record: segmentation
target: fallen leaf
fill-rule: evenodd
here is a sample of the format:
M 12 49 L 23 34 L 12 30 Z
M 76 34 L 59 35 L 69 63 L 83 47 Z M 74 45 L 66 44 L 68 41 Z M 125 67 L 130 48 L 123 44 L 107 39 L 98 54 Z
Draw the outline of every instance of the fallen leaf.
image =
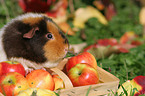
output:
M 56 22 L 58 24 L 64 22 L 68 21 L 67 20 L 66 9 L 65 9 L 63 7 L 59 8 L 56 12 L 53 13 L 57 16 L 51 18 L 55 21 L 53 22 Z M 47 12 L 45 13 L 49 16 L 50 16 L 54 15 L 52 13 L 54 12 Z
M 117 13 L 115 9 L 115 7 L 113 3 L 109 4 L 105 9 L 105 15 L 107 19 L 107 20 L 111 20 L 113 16 L 115 16 Z
M 110 45 L 113 46 L 118 44 L 118 41 L 114 38 L 105 39 L 107 38 L 103 39 L 99 39 L 97 42 L 99 45 L 106 46 Z
M 119 52 L 118 51 L 118 49 L 116 47 L 112 46 L 96 46 L 98 47 L 93 47 L 87 50 L 87 52 L 89 52 L 95 56 L 96 58 L 101 59 L 99 58 L 104 58 L 109 56 L 113 53 Z
M 126 32 L 120 39 L 120 43 L 122 44 L 129 43 L 130 42 L 131 44 L 131 41 L 135 40 L 138 36 L 132 31 L 128 32 Z
M 85 26 L 85 22 L 90 18 L 94 17 L 98 18 L 98 19 L 101 23 L 107 25 L 105 24 L 109 24 L 108 23 L 106 19 L 102 13 L 95 8 L 90 6 L 85 7 L 87 8 L 80 8 L 75 11 L 75 17 L 73 23 L 75 27 L 84 28 Z
M 144 25 L 143 26 L 143 36 L 145 36 L 145 17 L 144 19 L 145 15 L 145 7 L 144 7 L 142 8 L 141 9 L 139 14 L 139 18 L 140 24 Z M 141 0 L 143 1 L 145 0 Z
M 58 25 L 63 31 L 65 33 L 69 35 L 74 35 L 75 33 L 71 28 L 68 23 L 64 22 L 60 23 L 58 23 Z
M 93 4 L 100 10 L 104 10 L 105 7 L 102 1 L 100 0 L 97 0 L 93 1 Z
M 139 15 L 139 20 L 142 25 L 145 25 L 145 17 L 144 19 L 145 15 L 145 7 L 141 8 Z
M 135 34 L 125 33 L 127 34 L 123 35 L 122 41 L 121 43 L 119 42 L 114 38 L 99 39 L 97 42 L 97 43 L 90 45 L 83 49 L 85 50 L 82 51 L 86 51 L 89 52 L 95 56 L 95 57 L 99 59 L 102 58 L 107 57 L 114 53 L 128 53 L 129 51 L 129 49 L 133 48 L 139 45 L 139 42 L 134 42 L 134 44 L 130 43 L 129 45 L 127 42 L 128 40 L 132 40 L 132 38 L 128 38 L 128 36 L 136 36 Z
M 73 53 L 78 53 L 82 51 L 83 48 L 84 50 L 84 47 L 88 44 L 86 43 L 82 43 L 78 44 L 71 44 L 69 50 L 75 52 Z

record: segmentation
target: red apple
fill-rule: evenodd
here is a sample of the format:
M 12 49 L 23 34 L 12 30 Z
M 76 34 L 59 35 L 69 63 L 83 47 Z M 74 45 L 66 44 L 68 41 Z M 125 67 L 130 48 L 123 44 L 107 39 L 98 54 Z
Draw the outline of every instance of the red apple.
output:
M 55 89 L 53 90 L 61 89 L 59 88 L 64 88 L 64 84 L 63 80 L 58 76 L 60 75 L 55 74 L 53 75 L 52 76 L 55 83 Z
M 78 86 L 82 86 L 86 85 L 97 84 L 99 81 L 99 77 L 96 69 L 94 69 L 94 68 L 87 64 L 80 63 L 71 68 L 68 72 L 68 74 L 67 74 L 70 79 L 72 83 L 75 87 Z
M 0 76 L 0 92 L 6 96 L 16 96 L 21 90 L 25 90 L 30 87 L 29 86 L 29 85 L 26 78 L 22 75 L 20 73 L 14 72 L 11 72 L 7 73 L 3 75 Z
M 5 62 L 0 62 L 0 75 L 2 75 L 6 73 L 13 72 L 17 72 L 23 75 L 24 77 L 25 75 L 25 70 L 23 66 L 23 65 L 18 62 L 14 61 L 3 61 Z
M 28 79 L 29 86 L 33 88 L 36 87 L 44 89 L 54 90 L 55 84 L 53 79 L 50 73 L 42 69 L 36 69 L 38 70 L 33 70 L 32 72 L 27 75 L 26 76 L 27 81 Z
M 140 92 L 135 92 L 137 93 L 133 96 L 138 96 L 142 94 L 145 94 L 145 76 L 139 76 L 135 77 L 135 78 L 131 80 L 131 82 L 133 86 L 133 87 L 138 88 L 136 89 Z
M 134 96 L 138 96 L 142 94 L 145 94 L 145 76 L 138 76 L 133 79 L 131 80 L 128 80 L 124 83 L 121 85 L 124 87 L 128 94 L 128 96 L 132 94 L 129 93 L 132 93 L 134 87 L 135 88 L 139 91 L 137 92 L 136 90 Z M 117 92 L 118 92 L 118 94 L 124 93 L 123 89 L 121 88 L 123 87 L 120 87 Z
M 76 56 L 72 57 L 69 59 L 68 58 L 68 62 L 66 64 L 66 70 L 67 72 L 74 66 L 79 63 L 86 63 L 93 67 L 93 68 L 97 69 L 97 63 L 95 58 L 91 53 L 87 52 L 82 52 L 84 53 L 81 53 Z

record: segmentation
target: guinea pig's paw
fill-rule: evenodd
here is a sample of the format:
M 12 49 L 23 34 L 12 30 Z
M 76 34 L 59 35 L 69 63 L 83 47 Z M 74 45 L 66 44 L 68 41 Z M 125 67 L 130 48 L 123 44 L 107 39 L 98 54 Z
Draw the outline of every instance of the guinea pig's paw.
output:
M 33 68 L 29 68 L 25 70 L 26 72 L 25 76 L 30 73 L 34 70 Z

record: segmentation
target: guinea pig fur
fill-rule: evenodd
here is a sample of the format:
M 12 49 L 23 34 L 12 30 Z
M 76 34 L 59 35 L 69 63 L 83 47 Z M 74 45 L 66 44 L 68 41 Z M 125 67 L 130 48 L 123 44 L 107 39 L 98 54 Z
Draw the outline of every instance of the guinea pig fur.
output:
M 30 67 L 37 69 L 45 67 L 48 68 L 54 67 L 64 58 L 67 53 L 68 48 L 69 46 L 68 41 L 66 37 L 60 29 L 53 21 L 53 20 L 46 16 L 42 14 L 32 13 L 28 13 L 21 15 L 13 19 L 0 30 L 0 62 L 10 60 L 16 61 L 20 62 L 27 70 Z

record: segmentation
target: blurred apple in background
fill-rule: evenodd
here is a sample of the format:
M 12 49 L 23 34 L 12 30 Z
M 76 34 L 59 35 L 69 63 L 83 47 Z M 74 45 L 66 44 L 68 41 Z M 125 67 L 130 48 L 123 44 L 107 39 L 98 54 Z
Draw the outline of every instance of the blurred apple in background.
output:
M 2 75 L 6 73 L 13 72 L 17 72 L 23 75 L 24 77 L 25 75 L 25 70 L 22 64 L 18 62 L 14 61 L 3 61 L 5 62 L 0 62 L 0 75 Z
M 54 80 L 53 79 L 50 73 L 42 69 L 36 69 L 38 70 L 33 70 L 32 72 L 27 75 L 26 76 L 27 81 L 28 79 L 29 86 L 33 88 L 36 87 L 44 89 L 48 89 L 53 91 L 55 86 Z
M 0 91 L 3 95 L 4 93 L 4 96 L 16 96 L 21 90 L 25 90 L 30 87 L 29 86 L 29 85 L 26 78 L 22 75 L 20 73 L 14 72 L 10 72 L 5 74 L 0 76 Z
M 95 84 L 99 83 L 99 78 L 97 70 L 90 66 L 90 65 L 84 63 L 80 63 L 76 65 L 69 70 L 67 74 L 72 83 L 74 87 L 78 86 L 82 86 L 87 85 Z
M 66 64 L 66 70 L 67 72 L 74 66 L 79 63 L 86 63 L 93 67 L 93 68 L 97 69 L 97 63 L 95 58 L 91 53 L 87 52 L 82 52 L 84 53 L 81 53 L 76 56 L 72 57 L 69 59 L 68 58 L 68 62 Z

